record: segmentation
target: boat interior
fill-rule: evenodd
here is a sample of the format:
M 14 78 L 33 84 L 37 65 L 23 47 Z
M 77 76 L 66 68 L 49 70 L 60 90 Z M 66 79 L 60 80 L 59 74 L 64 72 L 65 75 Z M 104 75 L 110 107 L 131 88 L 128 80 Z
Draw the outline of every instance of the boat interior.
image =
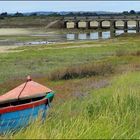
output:
M 45 98 L 45 96 L 41 96 L 39 97 L 35 97 L 23 99 L 16 100 L 18 99 L 11 101 L 7 102 L 9 101 L 5 102 L 0 103 L 0 109 L 3 108 L 11 106 L 15 106 L 29 103 L 36 101 L 38 101 L 44 98 Z

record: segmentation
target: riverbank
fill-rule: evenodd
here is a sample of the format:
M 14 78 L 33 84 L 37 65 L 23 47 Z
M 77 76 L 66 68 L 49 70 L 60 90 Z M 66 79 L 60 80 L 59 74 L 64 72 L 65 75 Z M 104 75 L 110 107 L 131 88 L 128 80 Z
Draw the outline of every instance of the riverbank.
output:
M 32 45 L 51 44 L 59 42 L 65 42 L 69 41 L 69 35 L 73 33 L 83 33 L 94 31 L 92 30 L 78 30 L 72 29 L 74 30 L 60 29 L 48 29 L 39 27 L 37 28 L 0 28 L 0 46 L 21 46 Z M 94 33 L 96 31 L 95 29 Z M 67 36 L 68 34 L 68 38 Z
M 6 52 L 9 48 L 24 47 L 29 46 L 27 47 L 34 46 L 32 47 L 42 46 L 50 44 L 61 44 L 66 43 L 68 44 L 72 42 L 78 42 L 76 43 L 83 42 L 96 42 L 100 41 L 102 42 L 107 39 L 112 39 L 116 37 L 122 36 L 126 37 L 130 35 L 131 36 L 136 36 L 140 35 L 134 30 L 128 30 L 128 33 L 124 33 L 124 31 L 122 30 L 116 30 L 112 32 L 113 31 L 108 30 L 104 30 L 98 31 L 100 30 L 95 30 L 89 29 L 91 30 L 71 29 L 72 30 L 64 29 L 55 29 L 57 30 L 52 29 L 38 28 L 0 28 L 0 51 L 3 52 L 6 50 Z

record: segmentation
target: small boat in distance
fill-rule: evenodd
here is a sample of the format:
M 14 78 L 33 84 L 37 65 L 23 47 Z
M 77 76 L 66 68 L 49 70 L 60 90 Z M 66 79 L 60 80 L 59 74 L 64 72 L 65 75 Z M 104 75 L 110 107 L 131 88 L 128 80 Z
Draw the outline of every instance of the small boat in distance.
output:
M 19 86 L 8 92 L 0 97 L 0 134 L 1 134 L 14 131 L 19 129 L 25 127 L 30 124 L 31 121 L 36 119 L 40 116 L 42 119 L 43 121 L 46 117 L 46 112 L 49 107 L 50 102 L 53 100 L 54 94 L 52 90 L 36 82 L 32 81 L 32 79 L 28 75 L 27 81 Z

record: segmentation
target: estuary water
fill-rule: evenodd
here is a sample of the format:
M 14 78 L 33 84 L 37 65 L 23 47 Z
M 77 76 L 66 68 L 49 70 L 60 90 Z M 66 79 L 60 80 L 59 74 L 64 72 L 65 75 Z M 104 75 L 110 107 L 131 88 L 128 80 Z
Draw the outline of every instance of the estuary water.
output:
M 84 33 L 74 34 L 72 33 L 66 34 L 65 38 L 67 39 L 65 40 L 94 40 L 103 39 L 107 39 L 120 35 L 124 33 L 124 30 L 117 30 L 113 32 L 109 31 L 104 31 L 96 32 Z M 128 30 L 127 33 L 136 33 L 136 30 Z
M 115 37 L 124 33 L 124 30 L 119 30 L 109 31 L 111 30 L 105 31 L 105 30 L 103 31 L 91 31 L 87 32 L 81 31 L 83 33 L 74 33 L 70 32 L 68 33 L 54 34 L 56 33 L 52 34 L 47 33 L 49 34 L 42 33 L 44 34 L 33 34 L 29 35 L 29 39 L 31 35 L 32 36 L 33 36 L 41 38 L 43 39 L 37 40 L 39 39 L 35 39 L 34 41 L 19 41 L 21 42 L 14 40 L 0 40 L 0 46 L 1 46 L 5 45 L 3 46 L 15 45 L 22 46 L 29 45 L 27 46 L 34 45 L 51 44 L 53 44 L 59 42 L 75 41 L 90 40 L 94 40 L 92 41 L 96 40 L 107 39 Z M 127 33 L 136 33 L 136 30 L 132 29 L 134 30 L 130 29 L 132 30 L 127 30 Z
M 95 41 L 93 40 L 108 39 L 114 37 L 115 37 L 124 33 L 125 33 L 124 30 L 117 30 L 113 31 L 113 32 L 109 30 L 110 31 L 96 31 L 98 32 L 93 31 L 86 33 L 88 32 L 84 33 L 75 33 L 59 34 L 35 34 L 31 36 L 36 36 L 40 37 L 42 36 L 48 38 L 48 37 L 50 38 L 45 41 L 37 41 L 27 42 L 21 43 L 19 44 L 26 45 L 32 45 L 47 44 L 52 44 L 58 42 L 73 41 L 91 40 Z M 136 30 L 134 30 L 130 29 L 132 30 L 127 30 L 127 33 L 136 33 Z

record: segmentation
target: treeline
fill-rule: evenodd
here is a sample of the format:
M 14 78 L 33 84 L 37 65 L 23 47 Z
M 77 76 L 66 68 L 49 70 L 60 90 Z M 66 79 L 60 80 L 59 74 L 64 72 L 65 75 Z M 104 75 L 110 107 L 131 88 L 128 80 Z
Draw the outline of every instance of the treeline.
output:
M 113 13 L 109 12 L 111 13 L 107 12 L 74 12 L 76 13 L 72 12 L 68 13 L 67 16 L 113 16 L 117 15 L 115 16 L 126 15 L 140 15 L 140 12 L 137 12 L 133 10 L 129 10 L 131 11 L 125 11 L 118 13 Z
M 44 12 L 42 13 L 38 12 L 30 13 L 26 14 L 28 13 L 23 13 L 17 12 L 14 14 L 10 14 L 6 12 L 1 13 L 0 16 L 1 19 L 5 17 L 16 17 L 31 16 L 47 16 L 52 17 L 67 16 L 113 16 L 128 15 L 140 15 L 140 12 L 137 12 L 133 10 L 129 10 L 131 11 L 124 11 L 119 13 L 103 12 Z
M 14 14 L 9 14 L 6 12 L 4 12 L 0 14 L 0 19 L 4 19 L 6 17 L 19 17 L 26 16 L 22 13 L 20 13 L 18 12 Z

